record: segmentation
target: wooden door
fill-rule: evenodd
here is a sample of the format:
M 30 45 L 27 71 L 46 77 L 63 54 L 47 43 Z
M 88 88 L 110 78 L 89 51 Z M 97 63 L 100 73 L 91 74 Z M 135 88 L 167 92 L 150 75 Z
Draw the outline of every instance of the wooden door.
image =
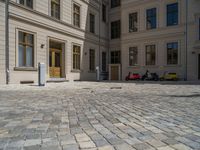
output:
M 111 80 L 119 80 L 119 66 L 111 66 Z
M 61 59 L 62 57 L 61 50 L 59 50 L 51 49 L 49 55 L 49 73 L 51 78 L 60 78 L 61 76 Z

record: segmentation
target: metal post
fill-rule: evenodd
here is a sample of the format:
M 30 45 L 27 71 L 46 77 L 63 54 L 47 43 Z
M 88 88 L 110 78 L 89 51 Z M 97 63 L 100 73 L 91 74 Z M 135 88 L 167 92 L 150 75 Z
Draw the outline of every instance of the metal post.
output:
M 6 27 L 5 32 L 5 49 L 6 63 L 5 61 L 6 65 L 5 65 L 6 67 L 6 71 L 5 69 L 6 73 L 6 84 L 9 84 L 10 77 L 9 76 L 9 0 L 6 0 L 5 13 L 5 29 Z

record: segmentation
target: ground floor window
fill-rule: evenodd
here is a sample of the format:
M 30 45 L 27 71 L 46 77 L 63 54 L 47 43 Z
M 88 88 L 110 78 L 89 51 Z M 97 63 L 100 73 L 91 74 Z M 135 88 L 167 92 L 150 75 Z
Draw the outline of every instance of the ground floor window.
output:
M 106 65 L 107 61 L 106 58 L 107 60 L 106 52 L 102 52 L 102 71 L 105 72 L 106 72 Z
M 146 65 L 155 65 L 156 61 L 156 46 L 154 45 L 147 45 L 146 48 Z
M 32 34 L 27 33 L 20 31 L 18 33 L 18 66 L 21 67 L 34 67 L 34 35 Z
M 172 42 L 174 43 L 168 43 L 167 46 L 167 64 L 170 65 L 174 65 L 178 64 L 178 43 L 176 42 Z
M 81 54 L 80 50 L 81 50 L 80 46 L 74 45 L 73 46 L 73 69 L 76 70 L 80 70 L 80 52 Z
M 111 54 L 111 64 L 120 64 L 121 62 L 121 56 L 120 51 L 112 51 Z
M 95 71 L 95 50 L 94 49 L 90 49 L 89 54 L 89 67 L 90 71 Z
M 138 57 L 138 48 L 136 47 L 130 47 L 129 50 L 129 66 L 133 66 L 137 65 Z

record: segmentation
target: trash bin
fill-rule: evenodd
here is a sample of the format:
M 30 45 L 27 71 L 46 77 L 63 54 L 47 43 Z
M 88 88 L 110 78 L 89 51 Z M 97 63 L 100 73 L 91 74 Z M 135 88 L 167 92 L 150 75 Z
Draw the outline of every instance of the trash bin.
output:
M 46 68 L 45 70 L 45 64 L 43 63 L 39 63 L 38 66 L 39 71 L 38 72 L 38 85 L 41 86 L 45 86 L 46 81 L 45 78 L 45 72 Z

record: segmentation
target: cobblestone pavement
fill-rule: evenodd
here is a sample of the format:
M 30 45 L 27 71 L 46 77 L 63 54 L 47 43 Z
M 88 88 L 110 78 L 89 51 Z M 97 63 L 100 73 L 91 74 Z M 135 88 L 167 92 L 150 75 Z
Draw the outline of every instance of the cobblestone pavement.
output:
M 73 83 L 53 83 L 49 84 L 45 87 L 41 87 L 24 85 L 18 85 L 0 86 L 0 150 L 188 150 L 192 149 L 196 150 L 200 150 L 200 85 L 172 85 L 150 84 L 120 83 L 71 82 Z

